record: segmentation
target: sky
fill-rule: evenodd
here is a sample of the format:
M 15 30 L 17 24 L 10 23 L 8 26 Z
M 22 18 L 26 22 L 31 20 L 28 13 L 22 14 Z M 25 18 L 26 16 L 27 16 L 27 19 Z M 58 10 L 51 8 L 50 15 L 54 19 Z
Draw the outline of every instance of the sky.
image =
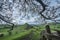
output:
M 19 24 L 29 23 L 29 24 L 41 24 L 42 22 L 41 20 L 40 23 L 39 23 L 38 19 L 36 22 L 35 18 L 37 19 L 39 17 L 38 13 L 37 15 L 33 15 L 34 17 L 30 17 L 32 16 L 32 13 L 30 11 L 29 15 L 27 11 L 27 15 L 29 16 L 29 20 L 27 16 L 26 15 L 23 19 L 22 16 L 24 16 L 24 15 L 23 11 L 21 14 L 23 14 L 19 17 L 18 14 L 19 15 L 17 11 L 19 9 L 17 9 L 13 12 L 15 12 L 14 15 L 15 17 L 15 15 L 18 16 L 18 17 L 14 18 L 16 19 L 12 21 L 15 22 L 17 22 Z M 55 0 L 51 0 L 50 6 L 56 6 L 57 2 L 56 4 Z M 35 3 L 39 5 L 39 3 L 35 2 Z M 14 9 L 15 9 L 15 8 L 14 7 Z M 15 14 L 15 13 L 16 13 L 17 14 Z M 49 20 L 49 22 L 50 22 L 50 21 Z
M 25 14 L 24 14 L 25 12 L 24 11 L 22 12 L 22 11 L 19 11 L 19 8 L 15 6 L 18 6 L 18 4 L 16 3 L 14 4 L 14 6 L 13 6 L 13 15 L 12 18 L 13 18 L 12 23 L 15 23 L 15 24 L 25 24 L 25 23 L 28 23 L 28 24 L 40 24 L 45 22 L 42 22 L 42 19 L 38 20 L 39 17 L 40 17 L 40 15 L 39 16 L 37 12 L 34 12 L 34 13 L 32 11 L 28 12 L 29 9 L 28 8 L 29 8 L 27 4 L 26 7 L 27 8 L 26 17 Z M 56 0 L 51 0 L 51 2 L 49 6 L 56 6 L 57 4 Z M 40 5 L 40 4 L 35 1 L 35 4 Z M 19 5 L 20 8 L 20 10 L 22 7 L 21 5 Z M 50 20 L 47 20 L 48 22 L 52 22 Z M 12 0 L 9 1 L 12 2 Z M 20 13 L 21 12 L 21 13 Z M 32 14 L 33 13 L 33 14 Z

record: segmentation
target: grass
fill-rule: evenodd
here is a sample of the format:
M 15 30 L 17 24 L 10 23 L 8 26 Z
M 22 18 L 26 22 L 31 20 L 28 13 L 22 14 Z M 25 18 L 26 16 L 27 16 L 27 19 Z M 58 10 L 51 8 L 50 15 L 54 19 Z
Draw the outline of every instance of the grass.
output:
M 5 28 L 1 29 L 0 28 L 0 33 L 3 33 L 4 35 L 4 37 L 0 37 L 0 40 L 15 40 L 13 39 L 18 40 L 17 38 L 21 38 L 26 36 L 27 35 L 32 31 L 33 31 L 31 40 L 39 40 L 41 36 L 40 34 L 42 30 L 45 30 L 45 25 L 39 25 L 36 27 L 37 26 L 33 26 L 35 27 L 29 30 L 25 30 L 25 26 L 21 25 L 23 26 L 16 26 L 12 32 L 12 35 L 8 35 L 8 32 L 6 31 L 10 30 Z M 54 30 L 51 29 L 56 29 L 60 30 L 60 26 L 59 28 L 60 24 L 56 24 L 58 25 L 50 25 L 51 30 L 54 31 Z M 2 25 L 1 24 L 1 26 L 2 26 Z M 16 32 L 17 32 L 17 33 L 16 34 Z
M 0 40 L 11 40 L 15 39 L 19 37 L 21 37 L 25 35 L 30 33 L 30 31 L 25 31 L 27 32 L 22 32 L 18 34 L 7 36 L 0 38 Z
M 2 37 L 0 37 L 0 40 L 12 40 L 18 37 L 21 37 L 25 35 L 30 33 L 31 30 L 24 30 L 23 26 L 21 27 L 14 28 L 13 32 L 12 30 L 12 35 L 8 35 L 8 31 L 7 33 L 8 29 L 2 29 L 1 28 L 0 33 L 2 33 L 6 36 Z M 17 34 L 15 33 L 18 32 Z

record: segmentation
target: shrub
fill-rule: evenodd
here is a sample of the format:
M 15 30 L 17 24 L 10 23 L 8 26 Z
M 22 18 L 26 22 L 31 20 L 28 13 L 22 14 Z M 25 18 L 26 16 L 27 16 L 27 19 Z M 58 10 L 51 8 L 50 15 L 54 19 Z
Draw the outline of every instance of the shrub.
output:
M 0 32 L 0 37 L 3 37 L 5 35 L 1 33 Z

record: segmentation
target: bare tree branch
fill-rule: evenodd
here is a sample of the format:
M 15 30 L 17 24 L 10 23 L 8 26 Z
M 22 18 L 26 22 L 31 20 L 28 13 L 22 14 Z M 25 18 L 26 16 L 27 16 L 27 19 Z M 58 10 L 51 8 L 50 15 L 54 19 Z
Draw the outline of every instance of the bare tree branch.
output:
M 48 18 L 42 14 L 46 9 L 47 4 L 46 6 L 42 1 L 43 0 L 35 0 L 38 2 L 42 5 L 43 10 L 40 12 L 39 13 L 43 18 L 47 19 L 51 19 L 52 18 Z

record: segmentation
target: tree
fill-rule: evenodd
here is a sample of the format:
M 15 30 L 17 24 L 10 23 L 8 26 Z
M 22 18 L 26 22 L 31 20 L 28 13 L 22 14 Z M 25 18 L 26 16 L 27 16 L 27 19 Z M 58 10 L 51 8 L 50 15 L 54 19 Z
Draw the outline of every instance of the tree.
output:
M 40 17 L 44 22 L 45 20 L 50 20 L 56 22 L 60 20 L 55 20 L 56 18 L 60 17 L 59 15 L 60 15 L 60 13 L 57 14 L 58 11 L 59 11 L 60 8 L 60 5 L 59 6 L 50 6 L 50 1 L 52 1 L 50 0 L 49 2 L 48 0 L 12 0 L 12 1 L 9 1 L 10 0 L 2 1 L 2 2 L 0 2 L 0 12 L 2 12 L 2 13 L 0 13 L 1 16 L 0 19 L 8 23 L 13 24 L 13 23 L 11 23 L 12 22 L 13 18 L 11 17 L 14 12 L 17 11 L 17 13 L 20 13 L 19 17 L 22 13 L 24 13 L 24 16 L 22 18 L 23 19 L 24 17 L 27 16 L 29 20 L 29 16 L 28 15 L 29 13 L 32 13 L 32 15 L 33 15 L 33 14 L 36 15 L 36 14 L 40 14 Z M 57 2 L 57 5 L 60 4 L 58 1 L 56 1 Z M 10 11 L 9 14 L 8 13 L 7 11 Z M 38 18 L 38 20 L 41 20 Z M 5 16 L 3 14 L 5 14 Z M 36 14 L 33 13 L 36 13 Z M 4 13 L 2 14 L 2 13 Z M 15 8 L 15 9 L 14 9 Z M 6 12 L 7 12 L 7 13 Z M 10 13 L 11 13 L 11 14 Z M 8 14 L 8 15 L 7 15 Z M 9 16 L 8 15 L 9 15 Z M 10 15 L 11 15 L 11 16 Z M 32 16 L 33 17 L 33 16 Z
M 13 25 L 12 28 L 12 30 L 14 25 L 13 23 L 11 23 L 12 19 L 11 16 L 12 16 L 12 14 L 10 14 L 11 10 L 8 8 L 9 6 L 8 4 L 6 4 L 6 2 L 4 2 L 4 0 L 0 2 L 0 19 L 3 20 L 5 22 L 10 24 Z M 6 8 L 4 8 L 5 6 Z M 6 5 L 5 4 L 6 4 Z M 7 7 L 6 6 L 7 6 Z M 7 11 L 8 11 L 8 12 Z M 7 12 L 7 13 L 6 12 Z M 9 13 L 8 13 L 9 12 Z M 5 15 L 4 15 L 5 14 Z
M 59 20 L 56 19 L 60 17 L 59 9 L 60 9 L 60 5 L 58 6 L 59 3 L 58 1 L 56 1 L 57 2 L 57 6 L 49 6 L 50 5 L 50 2 L 48 2 L 48 0 L 33 0 L 33 1 L 32 0 L 30 0 L 30 3 L 28 3 L 29 1 L 25 0 L 25 1 L 28 4 L 28 6 L 32 6 L 30 9 L 31 10 L 33 11 L 33 14 L 34 12 L 38 12 L 40 14 L 40 16 L 43 16 L 39 18 L 43 18 L 43 20 L 50 20 L 53 21 L 57 23 L 57 21 L 59 21 L 60 19 Z M 38 5 L 35 3 L 33 1 L 35 1 L 41 4 L 40 5 Z M 42 9 L 38 9 L 38 8 L 42 8 Z M 31 5 L 30 3 L 32 3 Z M 51 0 L 50 0 L 51 1 Z M 45 2 L 44 2 L 45 1 Z M 47 2 L 47 3 L 46 2 Z M 30 5 L 29 4 L 30 4 Z M 33 6 L 34 5 L 34 6 Z M 42 7 L 41 7 L 42 6 Z M 33 8 L 32 7 L 33 7 Z M 31 8 L 32 8 L 32 9 Z M 38 11 L 37 11 L 38 10 Z

